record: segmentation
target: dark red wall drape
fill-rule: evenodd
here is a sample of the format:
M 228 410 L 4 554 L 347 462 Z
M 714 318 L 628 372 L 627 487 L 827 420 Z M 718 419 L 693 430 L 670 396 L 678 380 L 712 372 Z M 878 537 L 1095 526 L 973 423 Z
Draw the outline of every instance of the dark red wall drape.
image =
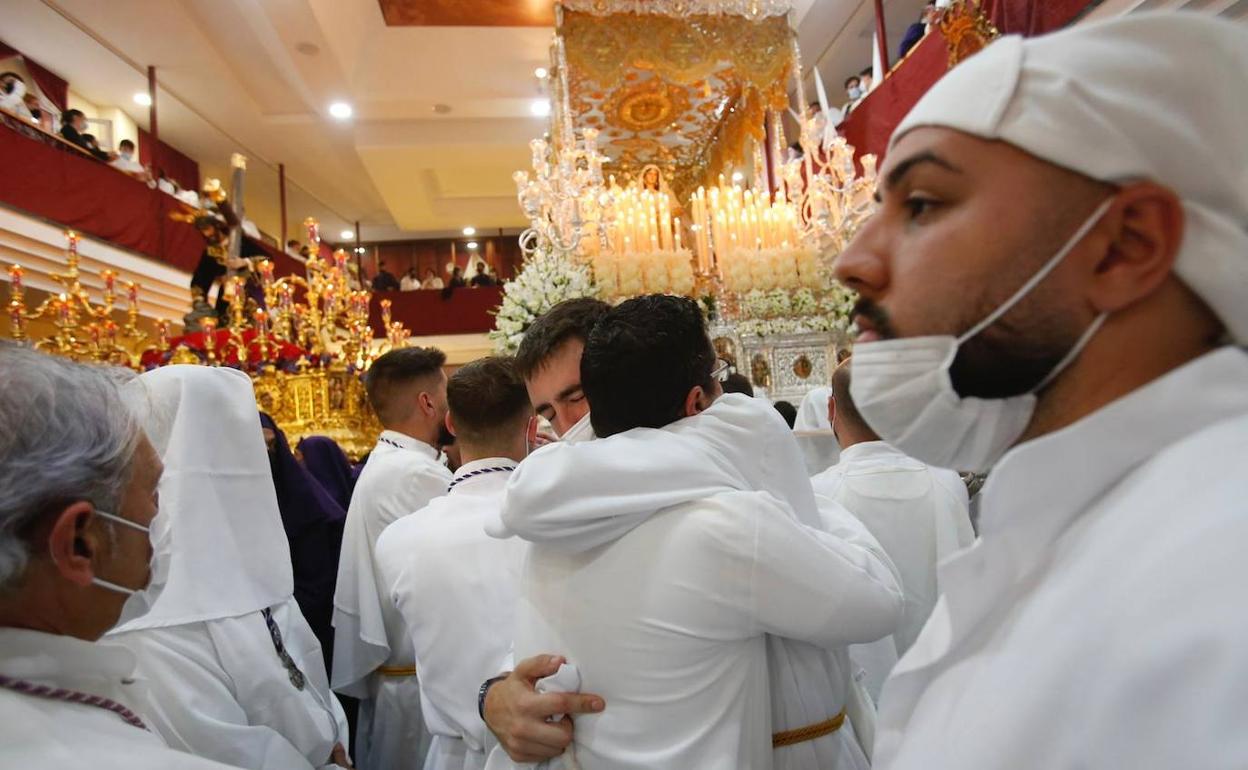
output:
M 162 141 L 153 142 L 152 138 L 148 132 L 139 127 L 138 132 L 138 147 L 140 163 L 151 164 L 154 175 L 158 169 L 163 169 L 167 176 L 174 180 L 184 189 L 199 190 L 200 176 L 198 162 Z
M 982 7 L 996 28 L 1003 34 L 1018 34 L 1028 37 L 1044 34 L 1061 28 L 1073 21 L 1089 6 L 1093 4 L 1087 0 L 983 0 Z
M 453 290 L 448 298 L 444 298 L 444 291 L 430 290 L 372 292 L 370 319 L 376 336 L 384 336 L 385 332 L 381 325 L 380 301 L 388 298 L 392 303 L 392 320 L 402 322 L 413 335 L 429 335 L 483 333 L 494 327 L 494 317 L 490 314 L 501 305 L 502 287 L 460 288 Z
M 66 81 L 12 47 L 0 41 L 0 59 L 12 56 L 20 56 L 23 60 L 27 70 L 41 91 L 63 112 L 67 107 L 67 98 L 68 86 Z

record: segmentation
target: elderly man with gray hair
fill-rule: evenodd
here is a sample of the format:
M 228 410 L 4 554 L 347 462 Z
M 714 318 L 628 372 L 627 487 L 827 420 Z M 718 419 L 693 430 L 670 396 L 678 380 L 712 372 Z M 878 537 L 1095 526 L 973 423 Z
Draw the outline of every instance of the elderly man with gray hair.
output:
M 135 674 L 137 660 L 129 650 L 95 641 L 128 616 L 142 611 L 137 599 L 150 580 L 152 548 L 147 534 L 157 513 L 156 489 L 163 468 L 153 448 L 120 395 L 115 375 L 107 369 L 81 365 L 9 344 L 0 344 L 0 715 L 0 766 L 32 768 L 167 768 L 209 770 L 228 766 L 169 749 L 144 723 L 145 686 Z

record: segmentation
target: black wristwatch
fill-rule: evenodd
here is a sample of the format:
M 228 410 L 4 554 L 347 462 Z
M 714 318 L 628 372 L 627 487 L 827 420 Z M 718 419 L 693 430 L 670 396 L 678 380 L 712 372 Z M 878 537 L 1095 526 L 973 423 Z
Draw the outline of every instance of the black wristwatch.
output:
M 485 722 L 484 709 L 485 701 L 490 687 L 509 676 L 509 672 L 486 680 L 480 687 L 478 697 L 478 712 L 481 719 Z

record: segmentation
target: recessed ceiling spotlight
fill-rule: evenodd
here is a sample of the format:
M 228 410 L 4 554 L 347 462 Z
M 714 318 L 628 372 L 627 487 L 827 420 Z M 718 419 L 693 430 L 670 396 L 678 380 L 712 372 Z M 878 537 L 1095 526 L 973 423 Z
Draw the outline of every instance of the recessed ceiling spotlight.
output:
M 340 237 L 344 240 L 354 240 L 355 234 L 353 230 L 342 230 L 340 233 Z
M 143 106 L 150 106 L 152 102 L 151 96 L 146 92 L 136 92 L 133 96 L 133 101 L 137 104 Z
M 349 119 L 353 114 L 353 109 L 351 105 L 345 102 L 334 102 L 329 105 L 329 112 L 332 117 L 342 120 Z
M 475 241 L 471 241 L 466 244 L 468 249 L 473 250 L 478 249 L 478 243 Z
M 433 104 L 432 111 L 436 114 L 443 115 L 448 114 L 452 111 L 452 107 L 450 105 L 442 103 Z
M 551 107 L 549 100 L 545 99 L 537 99 L 530 103 L 530 110 L 533 115 L 539 117 L 544 117 L 550 115 Z
M 464 236 L 472 236 L 476 234 L 475 227 L 469 226 L 463 228 L 462 232 Z
M 295 45 L 295 49 L 298 53 L 309 56 L 317 55 L 320 50 L 318 45 L 308 41 L 301 41 Z
M 546 79 L 549 74 L 547 68 L 543 67 L 537 67 L 534 71 L 534 75 L 539 79 Z

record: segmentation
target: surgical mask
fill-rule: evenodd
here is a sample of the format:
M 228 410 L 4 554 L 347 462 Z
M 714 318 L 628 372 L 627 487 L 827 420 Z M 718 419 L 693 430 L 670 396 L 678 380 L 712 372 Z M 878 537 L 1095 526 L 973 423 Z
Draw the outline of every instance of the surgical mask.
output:
M 150 578 L 146 587 L 139 589 L 133 589 L 96 577 L 92 579 L 93 584 L 127 596 L 114 627 L 119 627 L 145 614 L 149 611 L 160 591 L 168 581 L 170 560 L 172 549 L 171 539 L 172 533 L 167 517 L 158 514 L 153 520 L 151 526 L 144 526 L 130 520 L 96 509 L 96 515 L 116 523 L 147 533 L 152 543 L 153 557 L 149 566 Z
M 863 94 L 859 86 L 855 86 L 847 89 L 847 93 L 850 99 L 855 100 L 859 98 Z
M 6 94 L 10 95 L 15 99 L 20 99 L 26 92 L 25 84 L 19 80 L 12 80 L 6 87 Z
M 596 438 L 592 425 L 589 412 L 584 417 L 572 426 L 559 437 L 561 441 L 569 443 L 577 443 L 592 440 Z
M 954 389 L 950 371 L 960 346 L 1000 319 L 1050 274 L 1106 213 L 1112 200 L 1105 200 L 1061 248 L 1033 277 L 990 315 L 960 336 L 938 335 L 857 343 L 852 359 L 851 396 L 860 413 L 881 439 L 908 455 L 930 465 L 964 471 L 986 472 L 1017 440 L 1030 422 L 1036 403 L 1035 393 L 1048 384 L 1078 356 L 1109 314 L 1101 313 L 1063 358 L 1029 393 L 1003 398 L 960 397 Z
M 128 161 L 132 158 L 132 153 L 128 151 L 122 151 L 118 154 L 124 159 Z

